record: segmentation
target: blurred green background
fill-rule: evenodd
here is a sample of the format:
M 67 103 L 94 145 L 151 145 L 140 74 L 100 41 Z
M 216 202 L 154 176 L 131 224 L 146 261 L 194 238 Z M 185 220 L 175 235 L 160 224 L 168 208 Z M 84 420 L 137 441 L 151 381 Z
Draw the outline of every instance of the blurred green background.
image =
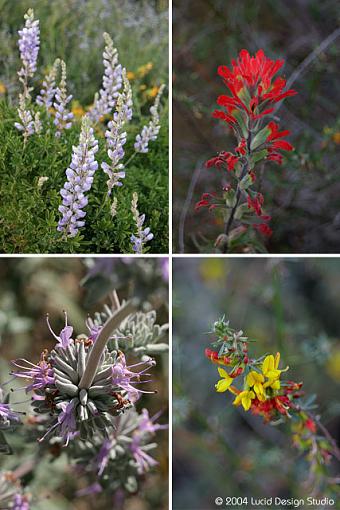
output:
M 340 409 L 339 397 L 340 381 L 340 307 L 339 303 L 340 263 L 338 259 L 315 259 L 245 258 L 178 258 L 173 261 L 173 423 L 174 428 L 173 445 L 173 510 L 208 510 L 216 508 L 215 497 L 239 496 L 268 497 L 272 496 L 305 498 L 311 494 L 306 492 L 307 463 L 291 445 L 291 436 L 284 426 L 274 427 L 264 424 L 262 419 L 231 405 L 233 395 L 216 393 L 214 385 L 219 378 L 217 367 L 204 357 L 204 350 L 214 338 L 208 334 L 214 322 L 225 314 L 233 328 L 242 330 L 257 343 L 251 343 L 249 349 L 257 357 L 266 353 L 281 353 L 282 366 L 289 365 L 288 379 L 303 381 L 306 395 L 317 394 L 317 413 L 321 413 L 321 420 L 335 438 L 339 441 Z M 330 477 L 336 475 L 336 466 L 330 465 Z
M 0 383 L 9 381 L 10 360 L 22 357 L 37 363 L 43 348 L 51 349 L 56 344 L 47 328 L 45 316 L 49 312 L 51 325 L 55 331 L 60 331 L 64 324 L 63 310 L 67 310 L 69 323 L 74 326 L 75 334 L 86 333 L 85 321 L 88 315 L 102 310 L 104 304 L 109 302 L 104 283 L 109 271 L 116 271 L 114 264 L 107 263 L 105 258 L 97 259 L 99 263 L 97 276 L 102 278 L 101 291 L 96 294 L 93 288 L 85 290 L 81 282 L 95 259 L 66 258 L 23 258 L 17 259 L 0 258 Z M 86 480 L 75 476 L 64 454 L 51 462 L 51 456 L 45 456 L 33 472 L 27 474 L 22 480 L 29 488 L 34 497 L 31 510 L 106 510 L 112 507 L 112 499 L 102 494 L 77 498 L 74 493 L 80 488 L 86 486 Z M 168 449 L 167 430 L 157 434 L 155 441 L 159 444 L 153 453 L 159 464 L 140 484 L 141 491 L 126 500 L 124 510 L 166 510 L 168 506 Z M 159 422 L 167 424 L 168 392 L 168 355 L 157 356 L 157 365 L 152 371 L 152 389 L 158 390 L 156 395 L 144 395 L 137 405 L 139 410 L 146 406 L 152 416 L 161 409 L 163 412 Z M 5 436 L 15 452 L 12 456 L 0 456 L 0 470 L 13 470 L 23 465 L 34 453 L 36 443 L 25 443 L 24 426 L 13 433 L 7 432 Z M 167 282 L 160 276 L 153 280 L 152 305 L 157 313 L 157 324 L 163 324 L 168 322 Z M 132 283 L 135 260 L 130 259 L 130 263 L 126 265 L 125 282 L 118 291 L 119 299 L 127 298 Z M 25 394 L 21 391 L 11 396 L 11 402 L 26 400 Z M 28 410 L 29 402 L 20 406 L 14 406 L 15 410 Z M 17 380 L 4 388 L 23 386 Z M 151 266 L 152 260 L 148 259 L 144 262 Z M 94 304 L 90 306 L 83 304 L 90 301 Z M 95 297 L 99 295 L 103 296 L 99 299 Z
M 219 190 L 226 181 L 224 174 L 214 169 L 206 170 L 203 163 L 222 150 L 229 151 L 235 147 L 235 140 L 224 123 L 212 118 L 211 113 L 215 109 L 217 96 L 225 93 L 226 89 L 217 73 L 217 67 L 222 64 L 229 65 L 243 47 L 253 54 L 261 47 L 269 57 L 286 59 L 282 74 L 288 79 L 304 60 L 333 33 L 333 42 L 317 56 L 292 85 L 299 95 L 286 99 L 278 113 L 281 128 L 292 130 L 289 139 L 297 150 L 286 157 L 282 167 L 271 163 L 258 166 L 256 188 L 264 195 L 266 211 L 272 216 L 271 225 L 275 233 L 267 244 L 268 251 L 274 253 L 338 253 L 340 249 L 340 218 L 339 214 L 340 178 L 338 159 L 340 136 L 338 72 L 340 29 L 335 40 L 339 17 L 338 1 L 334 0 L 258 0 L 174 0 L 173 17 L 173 154 L 173 182 L 174 250 L 178 252 L 212 252 L 214 240 L 224 227 L 217 223 L 213 214 L 203 210 L 196 214 L 194 207 L 203 192 Z
M 17 43 L 18 37 L 17 31 L 24 23 L 24 15 L 28 8 L 34 8 L 35 18 L 40 20 L 40 47 L 38 61 L 38 73 L 51 66 L 57 57 L 66 60 L 68 87 L 73 96 L 83 107 L 92 103 L 95 92 L 100 88 L 103 71 L 102 54 L 104 46 L 103 32 L 109 32 L 118 50 L 120 63 L 127 68 L 134 92 L 142 92 L 146 95 L 153 86 L 167 83 L 168 69 L 168 0 L 6 0 L 0 0 L 0 80 L 5 87 L 10 99 L 17 101 L 19 85 L 16 73 L 20 67 L 20 61 Z

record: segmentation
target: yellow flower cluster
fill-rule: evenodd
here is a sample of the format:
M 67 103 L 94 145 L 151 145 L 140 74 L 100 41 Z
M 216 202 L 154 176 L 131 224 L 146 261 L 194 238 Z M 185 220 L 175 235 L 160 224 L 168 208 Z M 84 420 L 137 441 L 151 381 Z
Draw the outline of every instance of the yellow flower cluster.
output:
M 236 398 L 232 403 L 237 406 L 242 405 L 246 411 L 250 409 L 252 400 L 256 398 L 263 403 L 267 398 L 266 390 L 270 388 L 274 390 L 279 390 L 281 386 L 280 379 L 281 373 L 287 371 L 289 367 L 287 367 L 283 370 L 279 370 L 280 357 L 280 353 L 277 353 L 275 359 L 273 355 L 267 355 L 262 364 L 261 373 L 254 370 L 249 372 L 245 379 L 245 385 L 244 390 L 240 392 L 233 387 L 232 386 L 234 379 L 223 369 L 219 367 L 218 371 L 221 378 L 216 385 L 216 391 L 221 392 L 228 390 L 235 394 Z

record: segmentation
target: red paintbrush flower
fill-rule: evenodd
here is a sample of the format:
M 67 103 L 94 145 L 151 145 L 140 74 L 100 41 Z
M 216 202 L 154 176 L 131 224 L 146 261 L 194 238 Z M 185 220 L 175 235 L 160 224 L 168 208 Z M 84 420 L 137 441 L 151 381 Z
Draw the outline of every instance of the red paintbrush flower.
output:
M 217 101 L 219 105 L 224 106 L 228 112 L 227 117 L 233 116 L 232 124 L 234 124 L 236 119 L 232 114 L 237 109 L 244 110 L 249 116 L 255 120 L 272 112 L 275 106 L 267 107 L 282 100 L 286 97 L 295 95 L 297 93 L 293 89 L 285 90 L 286 84 L 286 80 L 281 77 L 274 78 L 275 74 L 280 70 L 284 63 L 284 60 L 272 60 L 265 56 L 264 52 L 261 48 L 254 56 L 250 56 L 248 51 L 243 49 L 240 53 L 237 60 L 232 60 L 232 66 L 231 70 L 226 66 L 219 66 L 218 70 L 218 74 L 222 77 L 224 82 L 231 92 L 232 96 L 220 95 Z M 219 113 L 215 111 L 213 116 L 218 117 Z M 228 118 L 223 119 L 229 122 Z

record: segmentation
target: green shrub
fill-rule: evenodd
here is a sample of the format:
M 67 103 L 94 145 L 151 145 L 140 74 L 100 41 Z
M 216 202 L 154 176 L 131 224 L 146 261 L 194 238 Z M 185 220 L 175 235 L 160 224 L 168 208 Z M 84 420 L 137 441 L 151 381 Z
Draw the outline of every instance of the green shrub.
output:
M 99 142 L 99 150 L 96 158 L 99 163 L 92 188 L 88 194 L 89 202 L 86 208 L 86 224 L 73 239 L 63 240 L 61 235 L 57 230 L 57 224 L 60 217 L 58 210 L 61 200 L 59 192 L 66 179 L 65 172 L 71 161 L 72 146 L 78 144 L 81 123 L 76 123 L 59 140 L 55 138 L 52 120 L 41 114 L 44 127 L 41 134 L 30 136 L 25 149 L 22 136 L 14 126 L 14 122 L 17 118 L 16 108 L 8 105 L 6 101 L 0 101 L 0 251 L 7 253 L 132 253 L 130 237 L 136 229 L 130 207 L 133 192 L 137 192 L 139 197 L 138 210 L 146 215 L 145 225 L 150 227 L 155 237 L 144 250 L 156 253 L 168 252 L 168 148 L 167 113 L 164 109 L 161 115 L 161 129 L 157 141 L 150 143 L 150 151 L 146 154 L 137 154 L 126 169 L 126 176 L 122 187 L 113 191 L 111 201 L 105 200 L 107 195 L 106 176 L 99 166 L 102 161 L 109 161 L 106 153 L 103 124 L 96 128 L 95 135 Z M 133 120 L 128 128 L 128 140 L 125 146 L 127 157 L 133 152 L 134 137 L 148 120 L 145 116 L 137 124 Z M 110 209 L 112 199 L 116 195 L 118 202 L 117 215 L 112 219 Z M 39 188 L 38 183 L 40 177 L 48 177 L 47 181 Z

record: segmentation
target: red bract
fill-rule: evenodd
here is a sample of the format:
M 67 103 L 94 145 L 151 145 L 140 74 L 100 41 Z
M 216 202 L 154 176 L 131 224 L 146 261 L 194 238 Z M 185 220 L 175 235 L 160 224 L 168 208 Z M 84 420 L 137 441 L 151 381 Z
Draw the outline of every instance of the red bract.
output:
M 224 166 L 228 171 L 234 170 L 236 164 L 239 160 L 239 158 L 231 153 L 229 152 L 222 151 L 215 157 L 211 159 L 206 162 L 206 167 L 210 169 L 213 165 L 219 169 Z
M 273 230 L 265 223 L 260 223 L 262 224 L 254 225 L 254 226 L 260 233 L 268 237 L 271 237 L 273 233 Z
M 271 103 L 276 103 L 282 100 L 286 97 L 295 95 L 297 92 L 291 89 L 284 91 L 286 84 L 286 80 L 281 77 L 274 78 L 275 74 L 280 70 L 284 63 L 284 60 L 272 60 L 265 56 L 264 52 L 261 48 L 254 57 L 249 55 L 248 51 L 244 49 L 239 53 L 238 59 L 232 61 L 232 66 L 231 70 L 226 66 L 220 66 L 217 73 L 223 78 L 224 82 L 231 92 L 232 97 L 223 95 L 218 98 L 218 104 L 226 107 L 229 116 L 237 108 L 243 109 L 254 119 L 259 118 L 272 112 L 274 107 L 268 108 Z M 267 108 L 262 110 L 263 105 Z M 213 116 L 218 116 L 216 112 Z
M 212 200 L 216 198 L 216 193 L 203 193 L 201 197 L 201 200 L 197 203 L 196 204 L 195 209 L 198 210 L 203 207 L 208 207 L 210 211 L 211 210 L 217 207 L 217 204 L 212 203 Z
M 253 200 L 249 194 L 247 198 L 248 207 L 254 210 L 257 216 L 261 216 L 262 214 L 262 207 L 264 200 L 264 198 L 262 194 L 261 193 L 257 193 L 257 195 Z

